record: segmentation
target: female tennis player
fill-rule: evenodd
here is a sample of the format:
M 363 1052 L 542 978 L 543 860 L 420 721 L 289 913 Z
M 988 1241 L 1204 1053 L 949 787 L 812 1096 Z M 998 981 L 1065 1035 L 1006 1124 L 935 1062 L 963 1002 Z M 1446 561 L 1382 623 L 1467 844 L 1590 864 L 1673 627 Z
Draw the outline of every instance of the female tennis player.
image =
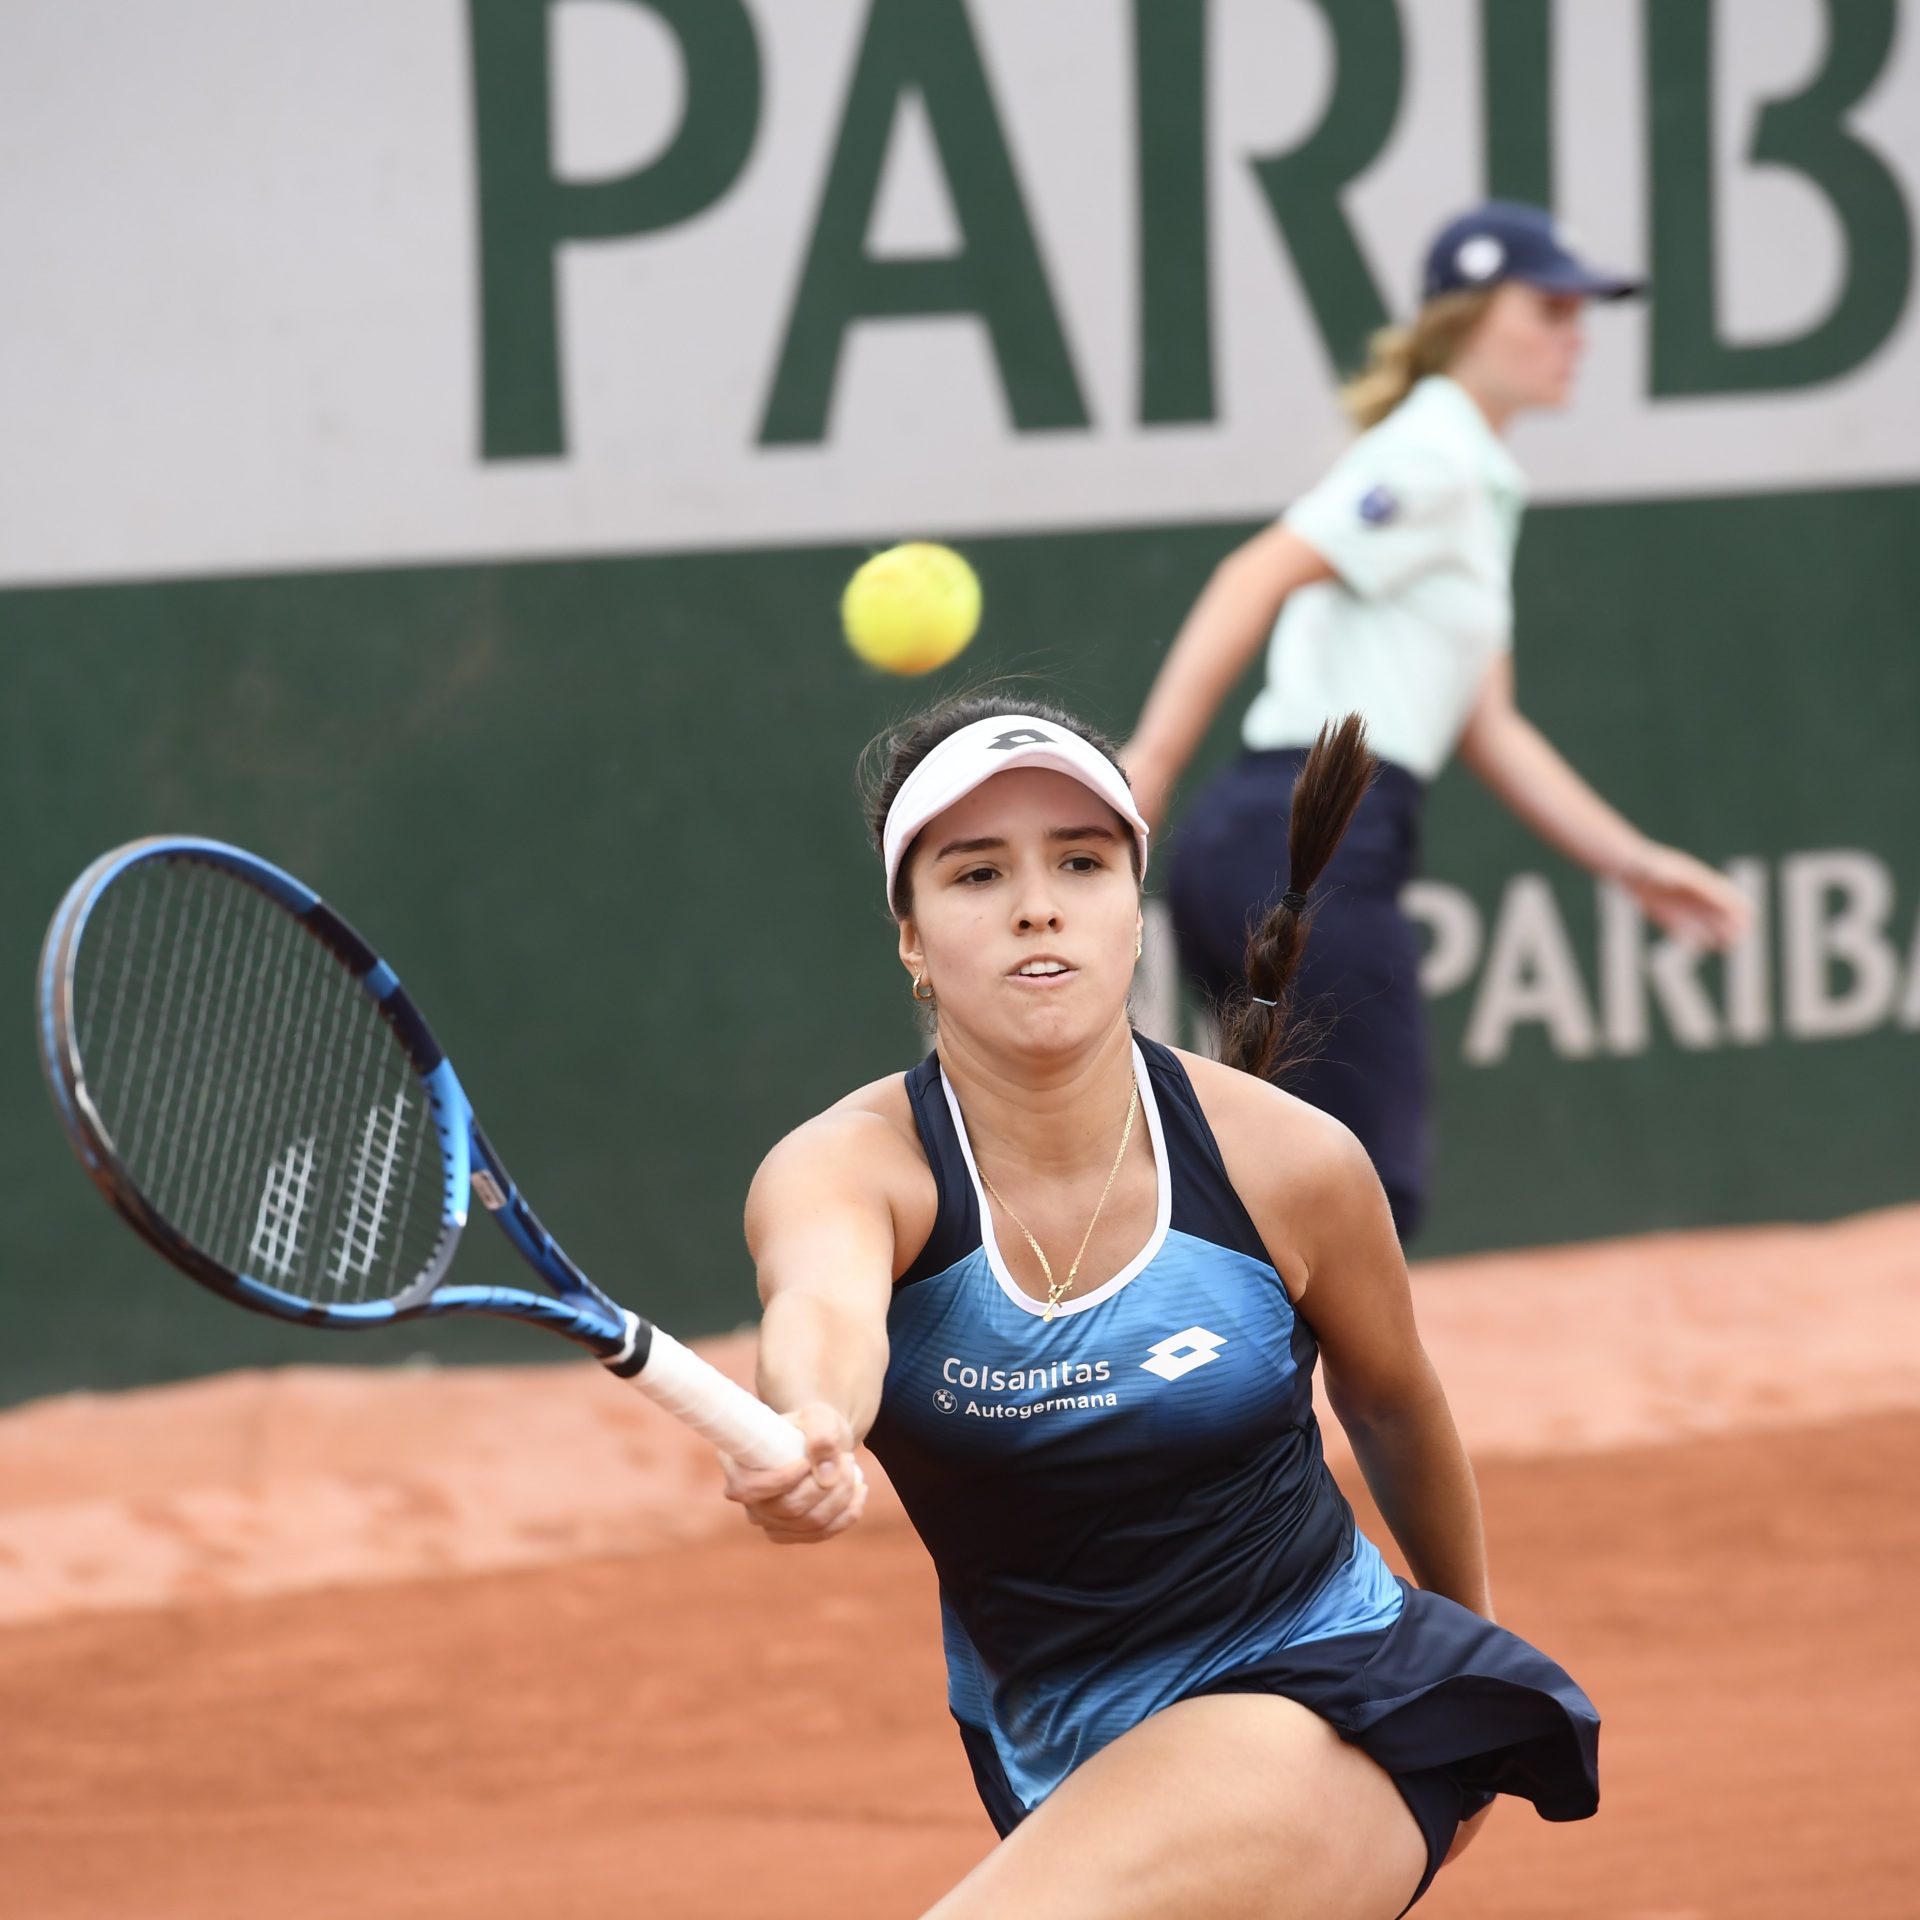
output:
M 1320 484 L 1219 565 L 1170 649 L 1123 756 L 1144 818 L 1159 826 L 1171 791 L 1224 699 L 1268 637 L 1266 682 L 1243 720 L 1244 754 L 1195 797 L 1181 823 L 1169 894 L 1184 971 L 1216 1002 L 1243 981 L 1248 925 L 1289 883 L 1280 827 L 1308 744 L 1330 716 L 1360 712 L 1384 766 L 1329 874 L 1299 990 L 1330 1014 L 1324 1045 L 1289 1076 L 1290 1090 L 1343 1120 L 1370 1150 L 1404 1240 L 1418 1228 L 1426 1198 L 1428 1078 L 1416 935 L 1397 901 L 1416 864 L 1424 789 L 1455 751 L 1500 800 L 1559 852 L 1627 888 L 1655 923 L 1699 945 L 1731 945 L 1745 929 L 1749 908 L 1733 884 L 1692 856 L 1650 840 L 1599 797 L 1515 706 L 1510 573 L 1527 484 L 1500 436 L 1518 414 L 1566 404 L 1575 373 L 1587 303 L 1636 293 L 1634 282 L 1583 265 L 1539 209 L 1495 202 L 1451 222 L 1434 241 L 1425 266 L 1425 303 L 1410 327 L 1377 336 L 1371 364 L 1342 396 L 1363 433 Z
M 1301 898 L 1289 890 L 1262 928 L 1279 991 L 1230 1009 L 1224 1064 L 1160 1047 L 1129 1028 L 1149 832 L 1107 743 L 1061 711 L 974 697 L 947 704 L 891 738 L 872 813 L 904 968 L 936 1023 L 936 1051 L 911 1072 L 860 1088 L 783 1140 L 759 1169 L 746 1213 L 764 1301 L 759 1388 L 807 1437 L 810 1459 L 793 1469 L 730 1473 L 730 1492 L 775 1542 L 824 1542 L 859 1520 L 866 1499 L 852 1450 L 864 1438 L 885 1465 L 939 1572 L 952 1713 L 1002 1844 L 931 1912 L 940 1920 L 1227 1915 L 1387 1920 L 1409 1907 L 1497 1792 L 1521 1794 L 1552 1820 L 1595 1810 L 1597 1716 L 1556 1664 L 1493 1622 L 1474 1479 L 1414 1325 L 1405 1267 L 1378 1179 L 1348 1130 L 1261 1077 L 1286 1042 L 1286 978 L 1307 929 Z M 1310 754 L 1291 800 L 1293 877 L 1303 890 L 1328 862 L 1372 768 L 1356 721 Z M 1310 1390 L 1317 1355 L 1363 1471 L 1419 1585 L 1393 1578 L 1325 1468 Z

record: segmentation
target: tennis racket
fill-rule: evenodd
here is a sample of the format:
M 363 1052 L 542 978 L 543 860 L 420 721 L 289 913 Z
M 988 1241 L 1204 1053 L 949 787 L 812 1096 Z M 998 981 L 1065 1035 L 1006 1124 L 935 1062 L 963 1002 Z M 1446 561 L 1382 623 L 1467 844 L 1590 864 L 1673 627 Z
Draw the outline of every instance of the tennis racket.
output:
M 67 891 L 46 934 L 37 983 L 39 1045 L 60 1121 L 85 1170 L 131 1228 L 182 1271 L 234 1304 L 315 1327 L 350 1330 L 451 1313 L 483 1313 L 527 1320 L 576 1341 L 730 1456 L 750 1467 L 778 1466 L 805 1453 L 801 1435 L 756 1398 L 594 1285 L 539 1223 L 479 1126 L 459 1079 L 393 970 L 315 893 L 266 860 L 213 840 L 155 836 L 103 854 Z M 466 1223 L 471 1192 L 550 1291 L 451 1284 L 447 1278 Z

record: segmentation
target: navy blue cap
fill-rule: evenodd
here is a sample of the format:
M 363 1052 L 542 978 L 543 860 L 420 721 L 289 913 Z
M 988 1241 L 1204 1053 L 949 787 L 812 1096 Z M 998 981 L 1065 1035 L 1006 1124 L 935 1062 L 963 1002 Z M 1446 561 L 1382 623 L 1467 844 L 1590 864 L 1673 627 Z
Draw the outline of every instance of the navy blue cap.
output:
M 1593 269 L 1570 251 L 1547 210 L 1517 202 L 1491 201 L 1449 222 L 1432 243 L 1425 263 L 1423 299 L 1460 291 L 1477 291 L 1512 279 L 1549 291 L 1613 300 L 1644 292 L 1644 281 Z

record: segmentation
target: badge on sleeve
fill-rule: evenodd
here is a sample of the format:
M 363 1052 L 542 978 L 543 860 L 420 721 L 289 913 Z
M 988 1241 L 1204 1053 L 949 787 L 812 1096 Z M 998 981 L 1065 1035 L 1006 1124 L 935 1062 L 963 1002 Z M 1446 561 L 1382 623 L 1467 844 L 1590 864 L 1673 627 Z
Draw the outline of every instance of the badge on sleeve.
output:
M 1358 506 L 1359 517 L 1369 526 L 1387 526 L 1398 514 L 1401 505 L 1394 493 L 1384 485 L 1375 485 L 1360 499 Z

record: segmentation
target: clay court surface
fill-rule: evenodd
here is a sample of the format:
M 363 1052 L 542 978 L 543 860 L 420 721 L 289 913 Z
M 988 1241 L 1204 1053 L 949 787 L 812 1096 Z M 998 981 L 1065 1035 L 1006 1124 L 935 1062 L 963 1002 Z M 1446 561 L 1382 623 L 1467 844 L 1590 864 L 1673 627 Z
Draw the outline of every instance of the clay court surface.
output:
M 930 1570 L 896 1508 L 883 1499 L 857 1534 L 818 1552 L 769 1550 L 716 1497 L 713 1465 L 649 1408 L 586 1365 L 468 1373 L 293 1370 L 115 1397 L 50 1400 L 0 1417 L 0 1912 L 27 1920 L 180 1920 L 644 1915 L 793 1920 L 914 1915 L 992 1843 L 944 1711 Z M 1690 1235 L 1427 1265 L 1415 1276 L 1423 1326 L 1479 1465 L 1501 1613 L 1580 1676 L 1606 1715 L 1601 1816 L 1552 1828 L 1511 1802 L 1420 1907 L 1421 1919 L 1579 1916 L 1610 1920 L 1876 1920 L 1920 1912 L 1920 1666 L 1910 1614 L 1920 1563 L 1920 1207 L 1815 1228 Z M 741 1369 L 739 1340 L 710 1349 Z M 1348 1463 L 1341 1478 L 1375 1525 Z

